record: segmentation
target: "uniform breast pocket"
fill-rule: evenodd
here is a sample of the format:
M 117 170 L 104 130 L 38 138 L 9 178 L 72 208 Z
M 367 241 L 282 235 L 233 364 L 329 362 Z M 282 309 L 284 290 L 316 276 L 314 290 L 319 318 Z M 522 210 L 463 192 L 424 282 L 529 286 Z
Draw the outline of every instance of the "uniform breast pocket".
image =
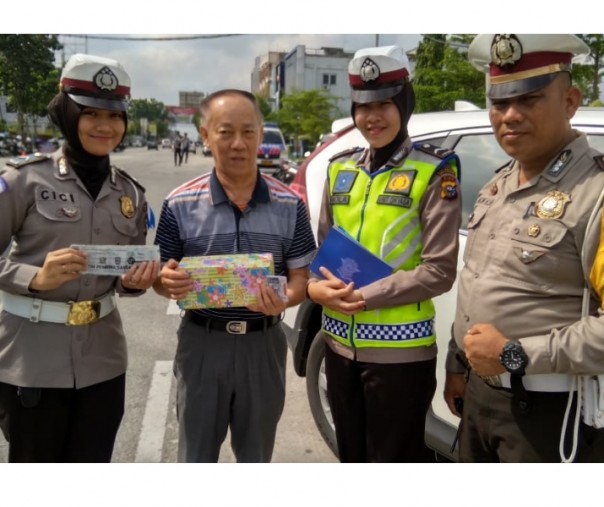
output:
M 576 249 L 573 242 L 569 246 L 564 240 L 567 235 L 568 229 L 563 223 L 556 220 L 548 220 L 531 219 L 523 221 L 518 227 L 513 228 L 513 235 L 510 242 L 512 251 L 511 255 L 507 256 L 503 268 L 503 275 L 514 279 L 521 285 L 529 287 L 538 287 L 546 290 L 552 287 L 554 273 L 556 276 L 556 283 L 560 283 L 560 277 L 574 276 L 574 268 L 576 257 Z
M 112 214 L 111 218 L 113 225 L 114 229 L 124 236 L 131 237 L 136 237 L 139 233 L 137 223 L 137 219 L 136 215 L 131 218 L 127 218 L 121 214 Z
M 53 222 L 65 222 L 69 223 L 78 222 L 81 218 L 81 211 L 80 207 L 77 203 L 63 202 L 56 200 L 36 200 L 36 210 L 42 217 Z
M 487 213 L 490 207 L 486 205 L 477 204 L 468 219 L 468 237 L 464 253 L 464 263 L 466 263 L 468 258 L 473 250 L 478 236 L 480 233 L 480 225 Z

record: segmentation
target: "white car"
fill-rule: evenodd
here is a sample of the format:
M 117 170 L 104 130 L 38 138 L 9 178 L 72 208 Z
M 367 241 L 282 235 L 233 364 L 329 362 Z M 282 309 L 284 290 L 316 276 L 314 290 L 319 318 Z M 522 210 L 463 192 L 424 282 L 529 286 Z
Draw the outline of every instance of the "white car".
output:
M 460 231 L 460 249 L 457 268 L 461 270 L 467 232 L 466 228 L 478 191 L 509 158 L 498 145 L 493 135 L 486 109 L 416 114 L 412 116 L 409 125 L 409 132 L 414 142 L 428 142 L 445 148 L 454 149 L 461 161 L 462 224 Z M 326 380 L 324 372 L 324 341 L 316 338 L 320 329 L 321 307 L 307 300 L 286 312 L 285 324 L 296 373 L 306 378 L 307 394 L 312 414 L 319 431 L 332 450 L 336 453 L 335 434 L 326 393 Z M 457 282 L 448 293 L 435 298 L 437 342 L 438 346 L 437 389 L 426 422 L 425 443 L 435 451 L 436 460 L 456 460 L 457 451 L 451 451 L 459 419 L 451 414 L 443 398 L 445 371 L 444 363 L 455 313 Z M 323 189 L 329 158 L 341 151 L 356 146 L 366 146 L 367 142 L 348 118 L 334 122 L 332 138 L 313 152 L 300 166 L 291 187 L 303 197 L 308 206 L 312 227 L 316 237 Z M 574 127 L 587 133 L 592 146 L 604 152 L 604 108 L 581 108 L 572 120 Z

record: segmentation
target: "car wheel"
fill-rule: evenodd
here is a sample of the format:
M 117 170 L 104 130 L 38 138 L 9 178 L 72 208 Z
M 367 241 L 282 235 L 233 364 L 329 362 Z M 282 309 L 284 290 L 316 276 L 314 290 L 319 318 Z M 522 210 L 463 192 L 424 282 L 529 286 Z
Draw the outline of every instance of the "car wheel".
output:
M 307 359 L 306 372 L 306 382 L 307 394 L 312 415 L 319 432 L 326 443 L 333 453 L 337 456 L 337 448 L 334 425 L 329 404 L 327 397 L 327 382 L 325 372 L 325 343 L 321 333 L 317 333 L 311 345 Z

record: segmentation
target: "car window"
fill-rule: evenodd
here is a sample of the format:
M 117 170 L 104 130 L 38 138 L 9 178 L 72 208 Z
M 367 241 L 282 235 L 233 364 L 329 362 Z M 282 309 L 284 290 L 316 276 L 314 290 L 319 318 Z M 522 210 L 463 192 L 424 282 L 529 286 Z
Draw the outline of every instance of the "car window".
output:
M 275 131 L 264 131 L 263 142 L 265 144 L 283 144 L 283 140 L 279 132 Z
M 461 167 L 462 219 L 461 228 L 466 230 L 469 216 L 472 212 L 479 190 L 494 176 L 495 170 L 503 165 L 509 158 L 499 146 L 491 133 L 483 133 L 485 134 L 467 135 L 461 136 L 454 147 L 456 154 L 460 157 Z

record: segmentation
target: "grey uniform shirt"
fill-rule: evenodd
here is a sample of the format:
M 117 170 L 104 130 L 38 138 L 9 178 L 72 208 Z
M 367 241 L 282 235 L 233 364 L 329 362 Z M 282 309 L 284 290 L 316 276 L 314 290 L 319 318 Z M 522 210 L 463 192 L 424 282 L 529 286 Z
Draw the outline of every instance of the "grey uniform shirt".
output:
M 385 307 L 403 305 L 434 298 L 448 291 L 454 283 L 457 272 L 457 260 L 459 245 L 459 229 L 461 221 L 461 203 L 460 186 L 457 187 L 458 194 L 455 199 L 442 199 L 441 194 L 441 181 L 439 173 L 435 173 L 419 205 L 422 245 L 422 263 L 410 271 L 398 271 L 360 289 L 368 310 Z M 331 338 L 326 342 L 338 354 L 361 361 L 380 363 L 403 363 L 430 360 L 437 356 L 437 346 L 398 349 L 390 348 L 372 348 L 352 349 L 340 344 Z M 320 244 L 333 225 L 332 209 L 329 203 L 329 189 L 326 183 L 322 203 L 318 235 Z M 366 149 L 359 159 L 358 165 L 370 164 L 370 150 Z M 408 137 L 400 148 L 410 150 L 412 145 Z M 402 161 L 395 162 L 391 159 L 386 165 L 395 166 Z
M 118 277 L 84 275 L 53 290 L 33 293 L 28 290 L 29 284 L 43 263 L 48 252 L 79 243 L 92 244 L 145 244 L 147 207 L 142 187 L 114 166 L 94 202 L 75 173 L 66 164 L 60 173 L 57 153 L 53 158 L 24 165 L 19 168 L 7 166 L 0 170 L 0 252 L 4 252 L 14 239 L 9 253 L 0 258 L 0 290 L 13 294 L 63 302 L 97 299 L 114 291 L 125 294 Z M 0 312 L 0 382 L 27 387 L 86 387 L 115 377 L 125 372 L 127 364 L 127 349 L 118 308 L 92 325 L 74 326 L 43 322 L 35 323 L 4 311 Z M 121 196 L 129 198 L 136 209 L 131 219 L 123 213 L 120 203 Z
M 468 328 L 477 323 L 490 323 L 497 327 L 507 338 L 520 341 L 529 358 L 528 374 L 561 373 L 604 373 L 604 315 L 599 309 L 600 303 L 592 296 L 590 307 L 591 315 L 581 319 L 583 291 L 592 263 L 582 265 L 581 251 L 585 243 L 588 259 L 592 259 L 600 238 L 600 208 L 590 237 L 586 237 L 586 225 L 604 186 L 604 172 L 594 159 L 599 153 L 589 147 L 586 136 L 577 132 L 577 137 L 536 177 L 522 186 L 518 185 L 519 170 L 516 161 L 503 169 L 480 191 L 468 225 L 468 237 L 464 255 L 464 266 L 459 277 L 457 310 L 454 328 L 455 343 L 450 343 L 447 371 L 461 371 L 453 356 L 463 347 L 463 338 Z

